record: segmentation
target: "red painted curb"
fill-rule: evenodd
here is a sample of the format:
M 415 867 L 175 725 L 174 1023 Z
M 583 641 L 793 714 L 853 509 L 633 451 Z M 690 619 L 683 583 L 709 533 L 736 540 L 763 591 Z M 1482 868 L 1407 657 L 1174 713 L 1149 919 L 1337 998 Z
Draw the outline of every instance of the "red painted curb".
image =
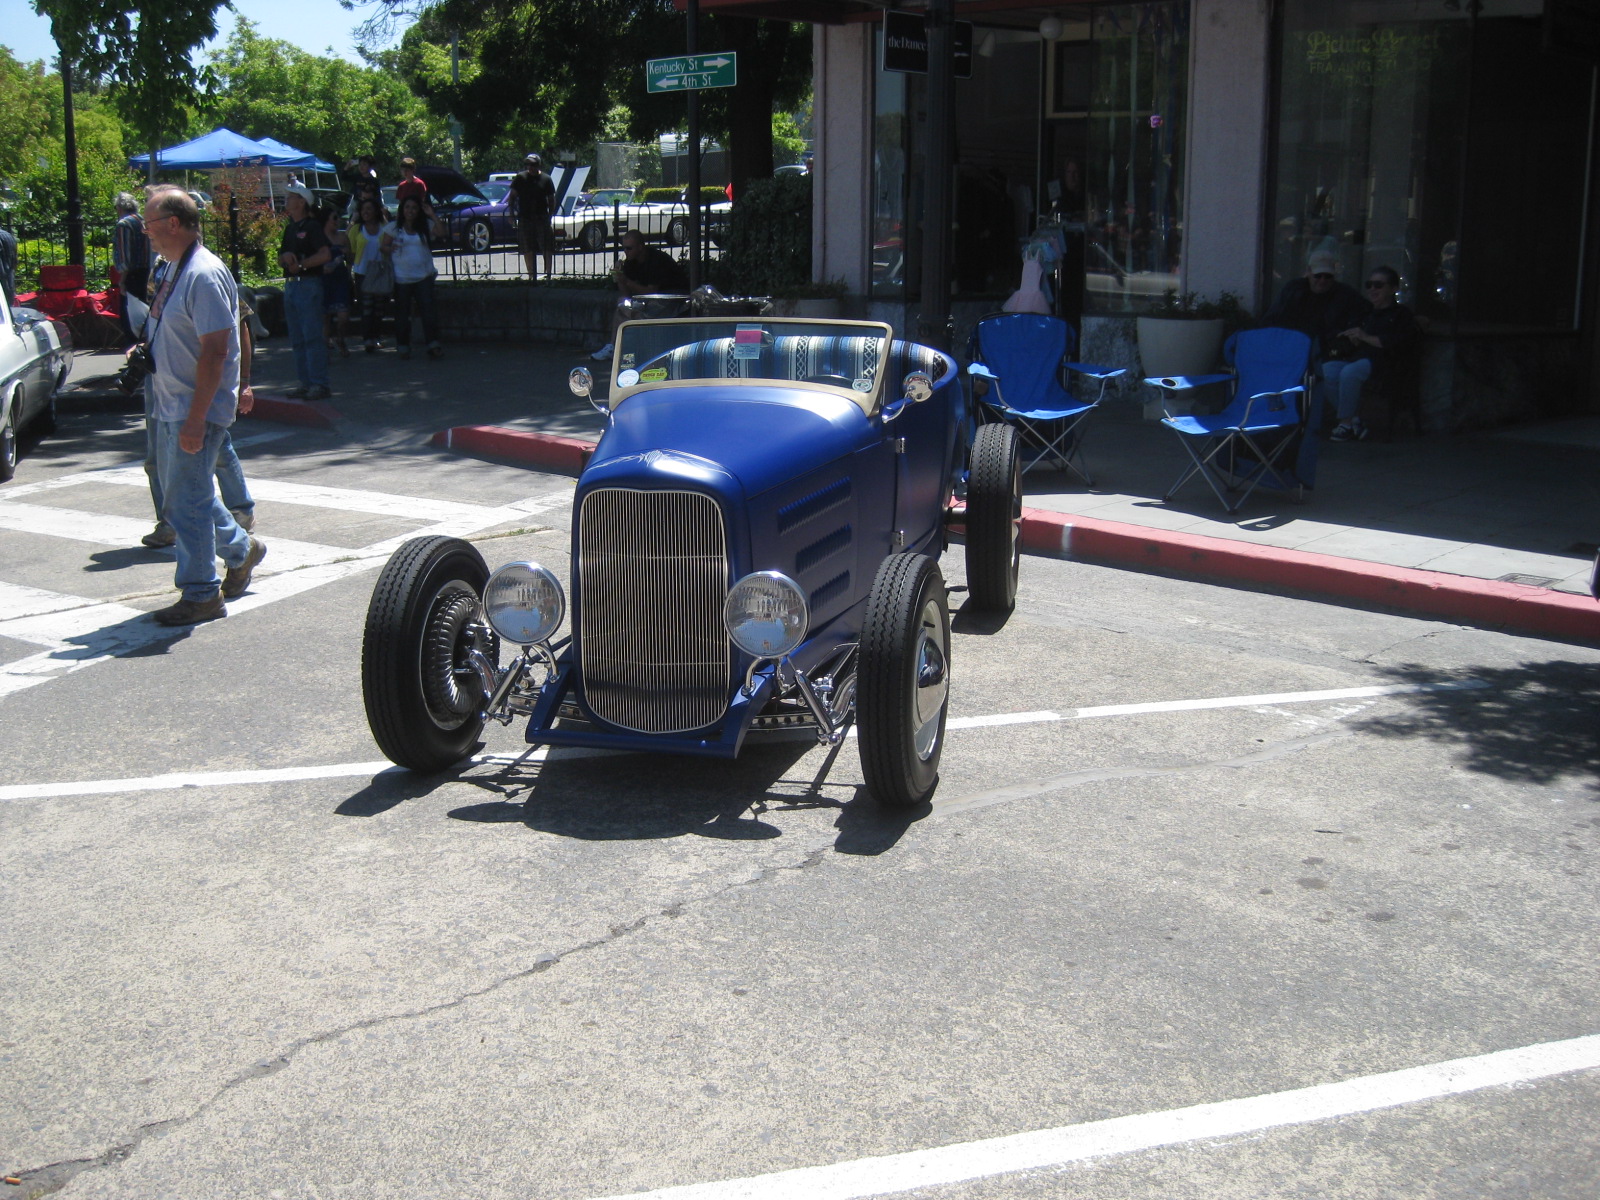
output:
M 433 434 L 431 444 L 458 452 L 493 457 L 541 469 L 577 475 L 582 471 L 595 446 L 593 441 L 532 431 L 517 430 L 494 426 L 458 426 Z
M 257 393 L 251 411 L 247 414 L 241 414 L 247 419 L 258 419 L 318 428 L 332 429 L 341 416 L 331 405 L 321 401 L 300 401 L 281 396 L 265 395 Z
M 1022 547 L 1032 553 L 1134 570 L 1155 572 L 1220 584 L 1242 584 L 1295 592 L 1333 601 L 1345 600 L 1458 622 L 1600 644 L 1600 602 L 1584 596 L 1533 587 L 1176 532 L 1044 510 L 1024 509 L 1021 530 Z M 595 443 L 582 439 L 489 426 L 467 426 L 435 433 L 431 444 L 577 475 L 584 467 Z
M 1046 555 L 1223 583 L 1244 583 L 1357 602 L 1478 625 L 1588 642 L 1600 642 L 1600 604 L 1592 598 L 1549 589 L 1361 561 L 1308 552 L 1149 528 L 1069 514 L 1024 509 L 1021 538 L 1024 549 Z

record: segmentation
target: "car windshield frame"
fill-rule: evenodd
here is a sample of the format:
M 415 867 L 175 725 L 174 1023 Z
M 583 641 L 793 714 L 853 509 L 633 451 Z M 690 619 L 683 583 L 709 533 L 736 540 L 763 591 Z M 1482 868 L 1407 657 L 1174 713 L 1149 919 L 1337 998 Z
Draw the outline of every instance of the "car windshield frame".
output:
M 882 322 L 776 317 L 691 317 L 626 322 L 619 327 L 612 356 L 608 409 L 612 410 L 639 391 L 690 387 L 727 386 L 812 390 L 847 399 L 872 416 L 885 401 L 885 376 L 894 341 L 893 328 Z M 816 373 L 797 379 L 786 373 L 791 363 L 777 339 L 801 337 L 865 340 L 865 344 L 822 346 Z M 722 342 L 710 355 L 688 356 L 680 353 L 676 368 L 668 357 L 693 345 Z M 699 372 L 711 363 L 757 373 L 729 376 Z M 872 364 L 857 374 L 835 374 L 828 366 L 855 371 L 850 362 Z M 686 367 L 696 373 L 674 377 L 673 372 Z

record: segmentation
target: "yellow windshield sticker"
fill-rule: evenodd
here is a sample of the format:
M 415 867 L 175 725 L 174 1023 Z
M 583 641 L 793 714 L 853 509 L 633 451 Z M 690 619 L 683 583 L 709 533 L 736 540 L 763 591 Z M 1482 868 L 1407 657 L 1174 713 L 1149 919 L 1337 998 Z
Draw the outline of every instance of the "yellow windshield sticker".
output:
M 659 382 L 668 379 L 668 370 L 664 367 L 657 367 L 644 370 L 639 375 L 640 380 L 644 382 Z

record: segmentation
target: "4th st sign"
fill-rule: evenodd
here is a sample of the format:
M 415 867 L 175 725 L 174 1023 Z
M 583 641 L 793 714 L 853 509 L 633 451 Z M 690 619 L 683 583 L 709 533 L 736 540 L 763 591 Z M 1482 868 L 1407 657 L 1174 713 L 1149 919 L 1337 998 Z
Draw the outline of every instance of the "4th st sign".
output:
M 667 93 L 679 91 L 734 87 L 737 82 L 737 55 L 733 51 L 707 54 L 680 55 L 676 57 L 647 60 L 646 67 L 647 93 Z

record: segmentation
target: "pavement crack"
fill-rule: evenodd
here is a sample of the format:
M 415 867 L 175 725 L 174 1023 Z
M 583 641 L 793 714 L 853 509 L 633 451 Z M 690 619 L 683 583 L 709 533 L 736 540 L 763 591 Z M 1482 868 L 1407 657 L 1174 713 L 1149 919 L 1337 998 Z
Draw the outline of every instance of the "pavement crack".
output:
M 603 948 L 646 928 L 654 919 L 678 919 L 691 909 L 703 906 L 737 890 L 762 885 L 788 871 L 807 870 L 820 864 L 828 856 L 828 846 L 808 850 L 800 861 L 777 864 L 715 887 L 699 896 L 686 897 L 627 922 L 612 925 L 605 934 L 580 942 L 558 953 L 540 952 L 531 965 L 445 1001 L 408 1011 L 376 1015 L 298 1039 L 277 1054 L 237 1071 L 188 1114 L 140 1125 L 130 1138 L 96 1155 L 11 1172 L 21 1181 L 16 1190 L 6 1189 L 3 1200 L 30 1200 L 57 1193 L 82 1172 L 119 1165 L 133 1156 L 146 1141 L 174 1132 L 202 1117 L 236 1089 L 289 1068 L 301 1052 L 357 1032 L 388 1024 L 426 1018 L 458 1007 L 549 970 L 572 957 Z

